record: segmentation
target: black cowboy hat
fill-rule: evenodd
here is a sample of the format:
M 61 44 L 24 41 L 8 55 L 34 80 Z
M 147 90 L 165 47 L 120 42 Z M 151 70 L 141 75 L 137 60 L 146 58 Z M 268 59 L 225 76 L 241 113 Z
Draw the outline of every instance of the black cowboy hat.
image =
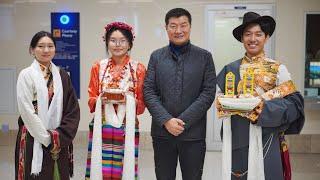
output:
M 273 33 L 275 29 L 276 23 L 274 19 L 270 16 L 261 16 L 258 14 L 254 12 L 248 12 L 244 14 L 244 15 L 242 24 L 237 27 L 233 30 L 233 35 L 237 40 L 241 42 L 241 38 L 243 34 L 244 29 L 250 24 L 255 23 L 262 24 L 262 23 L 267 25 L 270 27 L 268 28 L 267 28 L 269 32 L 268 33 L 270 37 Z

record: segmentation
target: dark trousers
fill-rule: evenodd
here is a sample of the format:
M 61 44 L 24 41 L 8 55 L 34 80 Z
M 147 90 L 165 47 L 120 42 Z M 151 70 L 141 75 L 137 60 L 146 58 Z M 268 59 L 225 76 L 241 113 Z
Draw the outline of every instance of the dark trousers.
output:
M 154 151 L 155 171 L 157 180 L 175 180 L 176 176 L 176 172 L 177 160 L 179 159 L 183 180 L 200 180 L 203 172 L 203 165 L 205 156 L 206 148 L 206 144 L 205 140 L 186 141 L 182 141 L 173 139 L 169 139 L 159 138 L 153 137 L 153 147 Z

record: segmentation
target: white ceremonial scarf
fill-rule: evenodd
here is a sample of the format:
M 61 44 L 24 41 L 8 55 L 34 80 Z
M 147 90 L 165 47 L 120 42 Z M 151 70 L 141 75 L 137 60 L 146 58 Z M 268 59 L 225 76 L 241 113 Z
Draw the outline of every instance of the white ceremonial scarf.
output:
M 55 64 L 51 62 L 53 79 L 54 87 L 54 94 L 49 109 L 48 106 L 49 101 L 47 84 L 44 78 L 38 61 L 34 60 L 30 67 L 32 72 L 31 77 L 35 83 L 36 81 L 35 86 L 37 94 L 38 111 L 38 115 L 46 129 L 56 129 L 60 124 L 62 115 L 63 103 L 63 91 L 60 73 L 58 68 Z M 42 166 L 43 156 L 43 152 L 41 144 L 34 138 L 33 153 L 32 163 L 31 170 L 31 174 L 37 175 L 41 172 Z
M 264 168 L 263 148 L 262 135 L 262 127 L 250 123 L 249 138 L 249 143 L 248 162 L 248 172 L 247 179 L 250 180 L 263 180 L 265 179 Z
M 116 113 L 114 108 L 113 103 L 109 103 L 105 104 L 105 116 L 107 124 L 117 128 L 121 128 L 125 116 L 126 119 L 125 132 L 125 139 L 124 152 L 123 165 L 122 180 L 131 180 L 135 179 L 135 129 L 136 109 L 136 105 L 135 98 L 133 93 L 127 90 L 125 93 L 126 101 L 125 103 L 118 104 L 118 112 Z M 90 179 L 95 180 L 103 180 L 102 171 L 102 111 L 101 93 L 97 99 L 95 111 L 94 120 L 91 158 Z M 128 89 L 128 86 L 126 85 L 125 89 Z
M 125 144 L 123 164 L 123 171 L 122 180 L 130 180 L 134 179 L 135 175 L 135 143 L 134 145 L 135 139 L 135 127 L 136 107 L 135 100 L 134 96 L 130 93 L 126 93 L 126 104 L 118 106 L 119 110 L 124 108 L 125 110 L 126 121 L 125 134 Z M 101 94 L 97 99 L 95 111 L 92 142 L 91 165 L 90 179 L 95 180 L 102 180 L 102 129 Z M 118 116 L 113 109 L 112 111 L 105 112 L 107 124 L 111 125 L 118 128 L 121 127 L 124 117 L 124 115 L 118 111 Z M 113 119 L 107 119 L 111 117 Z
M 265 180 L 264 169 L 263 149 L 262 140 L 262 128 L 258 126 L 254 125 L 250 123 L 249 141 L 248 164 L 248 171 L 247 180 Z M 231 166 L 232 158 L 232 141 L 231 120 L 231 116 L 227 117 L 223 117 L 219 119 L 223 121 L 223 135 L 222 158 L 222 180 L 231 180 L 232 164 Z
M 102 114 L 101 109 L 102 111 L 101 97 L 101 93 L 98 98 L 97 98 L 95 110 L 94 121 L 93 129 L 92 144 L 91 158 L 90 177 L 91 180 L 102 180 L 103 176 L 102 175 Z

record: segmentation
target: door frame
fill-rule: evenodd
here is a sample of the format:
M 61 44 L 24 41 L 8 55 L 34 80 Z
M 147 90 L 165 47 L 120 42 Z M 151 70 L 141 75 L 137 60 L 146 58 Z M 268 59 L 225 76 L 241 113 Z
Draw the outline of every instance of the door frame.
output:
M 222 4 L 216 3 L 218 4 L 213 4 L 205 6 L 205 16 L 204 14 L 205 20 L 204 26 L 205 38 L 205 43 L 206 49 L 210 51 L 213 55 L 214 60 L 214 47 L 219 43 L 214 41 L 214 33 L 209 29 L 213 26 L 214 20 L 214 13 L 217 11 L 229 10 L 240 11 L 258 11 L 260 12 L 266 10 L 271 12 L 271 16 L 275 18 L 275 4 L 262 4 L 240 3 L 220 3 Z M 215 105 L 215 101 L 210 108 L 207 113 L 207 128 L 206 135 L 207 151 L 221 151 L 222 143 L 220 137 L 220 130 L 222 122 L 218 122 L 217 119 Z M 269 40 L 271 43 L 270 53 L 269 57 L 274 59 L 275 55 L 275 33 Z M 217 74 L 220 72 L 216 72 Z

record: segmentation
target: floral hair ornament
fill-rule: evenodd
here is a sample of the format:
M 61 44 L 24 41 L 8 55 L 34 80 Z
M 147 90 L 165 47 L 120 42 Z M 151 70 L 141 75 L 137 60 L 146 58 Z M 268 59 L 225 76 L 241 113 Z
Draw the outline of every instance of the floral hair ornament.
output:
M 135 37 L 133 29 L 133 27 L 123 22 L 113 22 L 108 24 L 104 27 L 105 29 L 105 34 L 113 28 L 121 29 L 129 31 L 132 35 L 133 37 L 133 41 Z M 106 41 L 106 38 L 104 34 L 103 39 L 103 41 Z

